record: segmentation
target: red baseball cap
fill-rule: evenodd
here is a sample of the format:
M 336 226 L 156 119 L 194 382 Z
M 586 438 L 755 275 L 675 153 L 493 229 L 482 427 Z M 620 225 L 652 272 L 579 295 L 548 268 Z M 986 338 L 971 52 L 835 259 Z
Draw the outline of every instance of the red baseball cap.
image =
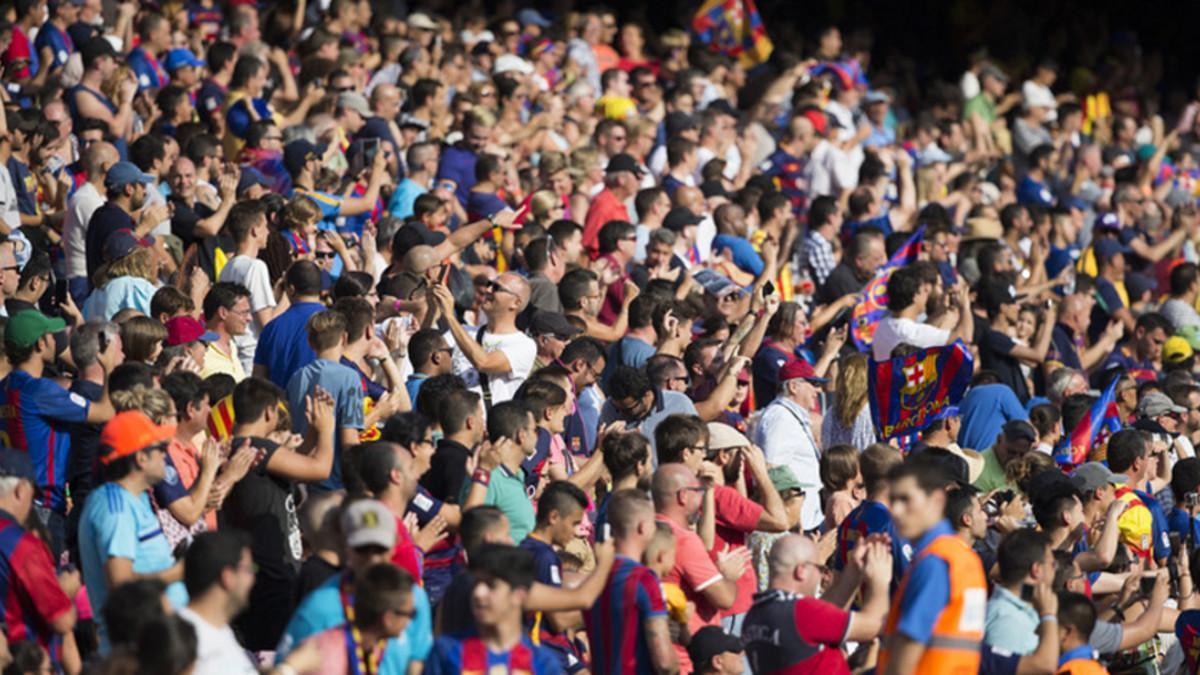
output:
M 812 367 L 807 361 L 797 358 L 787 363 L 780 369 L 778 381 L 781 383 L 794 379 L 804 379 L 813 383 L 824 383 L 829 382 L 827 378 L 817 377 Z
M 167 331 L 166 346 L 175 346 L 195 341 L 210 342 L 217 341 L 219 337 L 215 332 L 207 331 L 204 325 L 199 320 L 187 315 L 172 318 L 165 323 Z

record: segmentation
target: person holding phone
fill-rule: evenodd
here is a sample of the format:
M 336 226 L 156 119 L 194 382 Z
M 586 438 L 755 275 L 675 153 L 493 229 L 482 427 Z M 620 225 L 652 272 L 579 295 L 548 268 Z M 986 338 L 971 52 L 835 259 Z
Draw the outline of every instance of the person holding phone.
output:
M 1002 540 L 998 550 L 999 580 L 987 605 L 984 640 L 987 644 L 1021 655 L 1033 653 L 1038 647 L 1037 627 L 1042 619 L 1032 604 L 1032 587 L 1053 579 L 1055 572 L 1055 562 L 1049 540 L 1045 534 L 1031 529 L 1014 531 Z

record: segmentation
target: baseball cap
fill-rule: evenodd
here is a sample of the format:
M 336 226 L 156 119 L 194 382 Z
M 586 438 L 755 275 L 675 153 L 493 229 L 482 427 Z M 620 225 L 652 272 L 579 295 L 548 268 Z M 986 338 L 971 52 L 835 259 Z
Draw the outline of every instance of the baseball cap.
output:
M 717 626 L 705 626 L 692 635 L 687 648 L 690 659 L 701 670 L 705 664 L 709 664 L 713 657 L 726 653 L 742 653 L 744 649 L 741 640 L 728 634 L 721 628 Z
M 1029 422 L 1022 420 L 1011 420 L 1002 427 L 1006 439 L 1011 440 L 1025 440 L 1032 443 L 1037 441 L 1038 435 L 1036 430 Z
M 6 343 L 10 343 L 18 347 L 33 347 L 41 337 L 63 330 L 67 323 L 61 318 L 51 318 L 34 309 L 27 309 L 10 317 L 6 325 L 4 338 Z
M 1116 239 L 1106 238 L 1100 238 L 1094 242 L 1094 251 L 1097 261 L 1106 261 L 1118 254 L 1127 254 L 1132 250 Z
M 0 476 L 25 479 L 32 482 L 36 481 L 36 472 L 29 453 L 13 449 L 3 448 L 0 452 Z
M 563 314 L 556 312 L 538 311 L 533 316 L 529 326 L 529 333 L 535 336 L 542 335 L 553 335 L 559 339 L 567 340 L 579 333 L 580 329 L 570 323 Z
M 1124 484 L 1128 480 L 1125 476 L 1114 474 L 1102 462 L 1090 461 L 1079 466 L 1071 475 L 1071 483 L 1082 493 L 1088 493 L 1108 484 Z
M 337 108 L 352 110 L 365 119 L 374 116 L 366 97 L 356 92 L 343 92 L 337 96 Z
M 1142 396 L 1138 403 L 1136 409 L 1136 415 L 1140 418 L 1152 418 L 1171 413 L 1181 414 L 1187 412 L 1186 408 L 1174 404 L 1166 394 L 1159 392 L 1150 392 Z
M 206 330 L 205 326 L 197 319 L 187 315 L 178 316 L 168 320 L 165 324 L 167 330 L 166 345 L 173 346 L 190 343 L 194 341 L 213 342 L 219 339 L 218 335 L 214 332 Z
M 1001 81 L 1006 82 L 1008 81 L 1008 77 L 1001 69 L 996 66 L 991 64 L 987 64 L 981 69 L 980 76 L 982 77 L 989 76 Z
M 148 236 L 143 239 L 138 239 L 131 229 L 123 229 L 115 232 L 106 239 L 102 248 L 102 253 L 105 260 L 109 262 L 116 261 L 129 255 L 139 248 L 151 246 L 154 242 L 153 237 Z
M 438 30 L 438 26 L 426 13 L 416 12 L 409 15 L 406 22 L 410 29 L 416 29 L 434 31 Z
M 612 156 L 609 160 L 605 170 L 606 173 L 625 172 L 630 172 L 640 176 L 642 173 L 641 165 L 630 155 L 625 153 L 619 153 Z
M 205 61 L 197 57 L 190 49 L 184 48 L 175 48 L 168 51 L 164 61 L 164 67 L 169 73 L 183 67 L 195 67 L 197 68 L 205 66 Z
M 781 465 L 768 468 L 768 477 L 778 493 L 782 493 L 788 490 L 801 490 L 821 487 L 813 483 L 804 483 L 798 479 L 790 467 Z
M 708 450 L 717 450 L 731 448 L 747 447 L 752 444 L 741 432 L 729 425 L 718 422 L 708 422 L 707 426 L 709 437 Z
M 703 217 L 682 206 L 676 206 L 670 210 L 663 220 L 662 226 L 667 229 L 677 233 L 681 232 L 686 226 L 693 225 L 697 225 L 703 221 Z
M 126 161 L 121 161 L 111 166 L 106 174 L 104 183 L 106 190 L 117 190 L 127 185 L 140 182 L 152 185 L 156 180 L 153 176 L 142 171 L 133 163 Z
M 877 103 L 887 103 L 890 99 L 889 97 L 885 92 L 877 90 L 873 90 L 866 93 L 863 100 L 865 105 L 869 105 Z
M 415 128 L 424 131 L 428 129 L 430 125 L 427 121 L 420 119 L 409 113 L 403 113 L 400 117 L 397 123 L 399 128 L 407 128 L 405 127 Z
M 367 546 L 377 546 L 390 550 L 395 546 L 397 533 L 395 517 L 385 505 L 375 500 L 359 500 L 346 507 L 341 519 L 341 527 L 346 539 L 346 546 L 351 549 Z
M 982 281 L 978 290 L 981 304 L 988 310 L 997 310 L 1003 305 L 1016 303 L 1016 294 L 1015 289 L 1008 279 L 1000 276 L 994 276 Z
M 175 429 L 174 425 L 157 425 L 140 410 L 131 410 L 118 413 L 104 425 L 100 435 L 101 463 L 106 465 L 116 460 L 133 454 L 154 445 L 170 440 L 174 434 Z
M 1162 354 L 1162 359 L 1165 363 L 1174 365 L 1180 363 L 1193 356 L 1195 352 L 1192 346 L 1186 338 L 1178 335 L 1173 335 L 1164 342 Z
M 283 153 L 283 163 L 290 174 L 298 174 L 310 159 L 319 159 L 323 156 L 326 149 L 324 145 L 318 145 L 305 139 L 298 139 L 286 144 Z
M 817 377 L 811 365 L 806 361 L 802 359 L 794 359 L 783 366 L 779 372 L 778 381 L 781 383 L 794 379 L 804 379 L 813 383 L 824 383 L 828 382 L 827 378 Z
M 548 28 L 552 25 L 551 21 L 540 12 L 533 8 L 525 8 L 518 11 L 515 16 L 516 20 L 522 25 L 535 25 L 541 28 Z
M 507 72 L 516 72 L 523 75 L 528 75 L 534 72 L 533 65 L 528 61 L 514 54 L 504 54 L 497 58 L 493 67 L 493 74 L 499 74 Z
M 256 168 L 247 166 L 242 168 L 240 174 L 236 191 L 236 195 L 241 195 L 247 190 L 256 185 L 269 189 L 271 184 L 263 173 Z

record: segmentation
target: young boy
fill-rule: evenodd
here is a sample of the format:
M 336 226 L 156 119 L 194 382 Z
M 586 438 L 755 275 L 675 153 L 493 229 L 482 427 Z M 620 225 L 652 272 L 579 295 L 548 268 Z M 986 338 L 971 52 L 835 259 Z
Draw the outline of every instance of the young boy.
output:
M 673 531 L 667 523 L 656 522 L 654 534 L 643 555 L 643 563 L 661 579 L 672 569 L 676 560 L 676 538 Z M 677 624 L 681 642 L 686 640 L 689 615 L 686 599 L 682 590 L 676 583 L 661 582 L 669 620 Z
M 312 486 L 321 490 L 342 489 L 341 458 L 344 449 L 358 443 L 359 434 L 364 424 L 363 392 L 360 380 L 354 370 L 340 363 L 348 339 L 346 318 L 336 311 L 323 311 L 310 317 L 307 324 L 308 340 L 317 356 L 316 360 L 295 372 L 289 380 L 287 390 L 288 406 L 290 411 L 302 411 L 306 409 L 305 400 L 318 386 L 333 396 L 338 433 L 335 438 L 334 461 L 329 475 Z M 305 415 L 298 413 L 292 415 L 293 431 L 303 435 L 308 427 Z
M 476 630 L 451 636 L 447 635 L 438 638 L 425 664 L 424 672 L 431 675 L 467 672 L 524 672 L 533 675 L 561 674 L 562 669 L 558 658 L 546 648 L 533 645 L 522 624 L 525 603 L 535 576 L 533 556 L 527 551 L 513 546 L 486 543 L 470 561 L 475 580 L 471 601 Z
M 1097 618 L 1096 610 L 1091 600 L 1081 594 L 1062 591 L 1059 595 L 1059 605 L 1057 613 L 1059 628 L 1060 655 L 1058 673 L 1069 674 L 1075 673 L 1086 674 L 1107 672 L 1095 659 L 1096 654 L 1089 643 L 1089 638 L 1095 626 Z

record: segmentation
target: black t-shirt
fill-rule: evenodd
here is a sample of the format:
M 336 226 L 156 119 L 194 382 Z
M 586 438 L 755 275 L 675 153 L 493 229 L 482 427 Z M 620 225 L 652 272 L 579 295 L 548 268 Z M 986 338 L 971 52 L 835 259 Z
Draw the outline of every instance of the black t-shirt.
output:
M 1009 386 L 1023 404 L 1029 400 L 1029 394 L 1025 379 L 1020 369 L 1019 360 L 1009 355 L 1016 343 L 1006 335 L 989 327 L 979 341 L 979 345 L 982 367 L 995 372 L 999 375 L 1001 382 Z
M 471 607 L 471 597 L 475 582 L 473 574 L 468 569 L 464 569 L 455 576 L 447 588 L 440 604 L 440 622 L 441 634 L 448 635 L 473 631 L 476 627 Z
M 421 477 L 420 484 L 433 496 L 446 503 L 458 504 L 461 487 L 467 479 L 466 465 L 472 451 L 460 443 L 447 439 L 441 439 L 438 444 L 436 451 L 431 461 L 430 469 Z
M 263 458 L 231 490 L 221 511 L 222 527 L 230 527 L 246 532 L 251 538 L 251 553 L 258 570 L 248 609 L 238 620 L 237 626 L 245 647 L 250 650 L 271 650 L 277 645 L 294 607 L 294 598 L 302 550 L 292 482 L 269 473 L 266 467 L 279 446 L 267 438 L 250 438 L 252 446 L 263 451 Z M 240 447 L 245 438 L 234 438 L 232 447 Z
M 297 606 L 310 593 L 322 585 L 331 577 L 338 573 L 341 568 L 332 565 L 319 556 L 313 555 L 301 565 L 296 584 L 295 602 Z
M 861 292 L 866 283 L 857 278 L 852 267 L 845 263 L 839 263 L 831 272 L 823 286 L 818 290 L 817 299 L 819 304 L 825 305 L 830 304 L 847 294 Z
M 174 209 L 171 219 L 171 232 L 182 240 L 185 249 L 192 244 L 196 242 L 195 227 L 200 220 L 207 218 L 213 214 L 213 210 L 201 202 L 190 203 L 174 194 L 167 199 Z
M 119 206 L 111 202 L 107 202 L 96 209 L 88 225 L 86 236 L 86 251 L 87 271 L 89 279 L 93 278 L 97 269 L 103 264 L 103 244 L 114 233 L 122 229 L 135 230 L 135 223 L 127 212 Z

